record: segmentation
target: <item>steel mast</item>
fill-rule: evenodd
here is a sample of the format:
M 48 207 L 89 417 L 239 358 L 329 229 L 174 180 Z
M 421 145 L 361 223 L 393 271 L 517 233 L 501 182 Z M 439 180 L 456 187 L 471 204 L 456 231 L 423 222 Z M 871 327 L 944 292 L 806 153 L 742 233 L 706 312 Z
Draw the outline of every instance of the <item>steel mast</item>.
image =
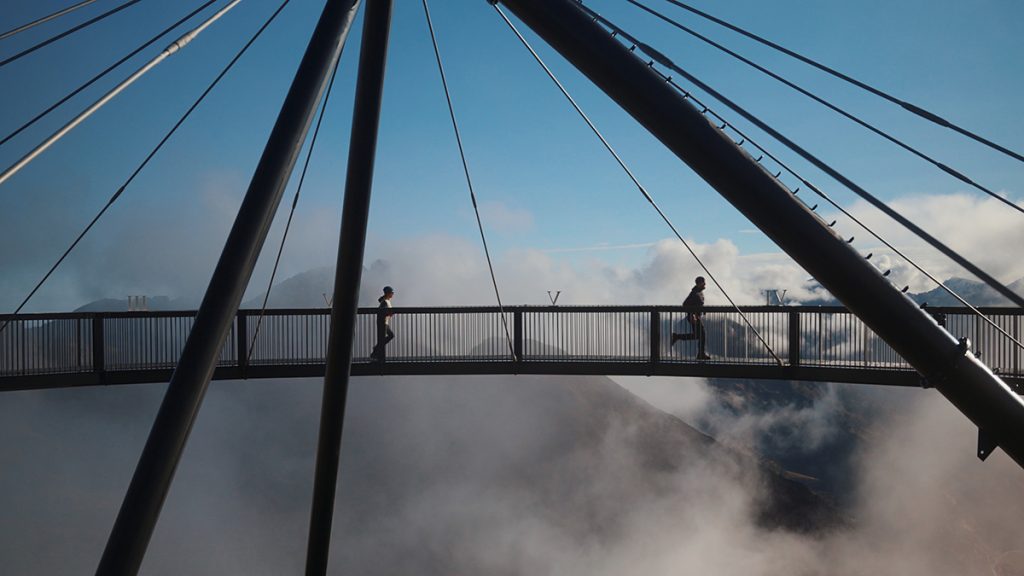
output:
M 986 457 L 997 444 L 1019 464 L 1024 467 L 1024 401 L 974 356 L 966 339 L 956 340 L 891 283 L 821 219 L 801 203 L 768 172 L 628 48 L 619 43 L 571 0 L 501 0 L 509 9 L 616 102 L 748 218 L 921 373 L 924 378 L 979 427 L 979 456 Z

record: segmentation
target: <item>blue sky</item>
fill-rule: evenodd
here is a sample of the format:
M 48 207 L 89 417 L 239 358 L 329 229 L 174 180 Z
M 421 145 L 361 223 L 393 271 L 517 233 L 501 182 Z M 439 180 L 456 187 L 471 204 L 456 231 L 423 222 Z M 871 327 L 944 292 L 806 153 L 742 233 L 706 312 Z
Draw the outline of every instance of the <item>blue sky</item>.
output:
M 630 266 L 644 257 L 646 245 L 668 237 L 669 232 L 486 2 L 433 2 L 432 9 L 470 165 L 493 248 L 500 254 L 534 249 L 571 263 L 590 258 Z M 1018 151 L 1024 149 L 1024 121 L 1018 107 L 1023 91 L 1024 5 L 1012 1 L 782 2 L 735 1 L 723 4 L 694 0 L 695 5 L 934 111 Z M 161 293 L 162 285 L 147 286 L 145 276 L 173 266 L 161 256 L 187 249 L 212 267 L 322 4 L 295 0 L 145 171 L 70 260 L 65 275 L 92 268 L 117 272 L 119 259 L 148 261 L 133 285 L 147 294 Z M 0 185 L 1 304 L 11 308 L 276 5 L 279 0 L 244 0 L 237 8 L 5 184 Z M 396 2 L 366 259 L 391 259 L 396 251 L 434 234 L 479 242 L 419 2 Z M 675 59 L 677 63 L 750 109 L 884 199 L 963 192 L 962 184 L 797 94 L 618 0 L 595 0 L 587 4 Z M 527 35 L 686 237 L 707 245 L 726 238 L 745 254 L 773 251 L 773 245 L 686 167 L 536 37 Z M 5 135 L 23 121 L 201 2 L 143 1 L 113 17 L 0 69 L 0 131 Z M 1024 166 L 691 16 L 659 0 L 647 3 L 880 125 L 994 189 L 1020 201 Z M 334 262 L 361 19 L 353 27 L 296 218 L 298 229 L 323 230 L 322 236 L 286 252 L 284 274 L 299 272 L 310 264 Z M 4 168 L 169 42 L 163 41 L 0 149 Z M 64 19 L 0 42 L 1 58 L 116 4 L 103 0 Z M 68 5 L 67 1 L 16 1 L 5 6 L 2 30 Z M 854 198 L 809 168 L 804 172 L 846 204 Z M 62 292 L 40 293 L 41 302 L 58 307 Z M 558 251 L 602 246 L 640 246 L 618 250 Z M 271 252 L 279 239 L 279 225 L 267 240 Z M 179 248 L 176 238 L 204 238 Z M 282 206 L 281 221 L 294 189 L 289 188 Z M 978 228 L 984 223 L 965 221 L 964 229 Z

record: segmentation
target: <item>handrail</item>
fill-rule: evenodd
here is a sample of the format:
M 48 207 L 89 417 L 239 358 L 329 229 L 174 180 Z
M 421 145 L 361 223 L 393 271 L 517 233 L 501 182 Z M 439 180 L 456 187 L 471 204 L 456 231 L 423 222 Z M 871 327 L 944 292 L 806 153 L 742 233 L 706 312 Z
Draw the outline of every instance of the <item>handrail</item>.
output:
M 370 363 L 369 353 L 376 339 L 377 307 L 358 309 L 353 374 L 622 374 L 785 379 L 909 385 L 923 383 L 908 363 L 843 306 L 753 306 L 743 307 L 785 361 L 781 368 L 753 341 L 731 306 L 702 307 L 709 362 L 697 358 L 700 349 L 692 336 L 675 343 L 671 334 L 694 332 L 686 317 L 697 308 L 674 305 L 586 306 L 521 305 L 503 308 L 513 334 L 513 349 L 507 348 L 497 306 L 394 307 L 393 326 L 398 336 L 389 346 L 385 363 Z M 0 317 L 12 323 L 0 336 L 0 390 L 166 380 L 176 363 L 197 312 L 190 310 L 20 314 Z M 218 361 L 217 378 L 298 377 L 323 374 L 330 317 L 328 308 L 267 309 L 260 334 L 253 334 L 257 310 L 239 309 Z M 1017 390 L 1024 388 L 1024 353 L 978 322 L 966 308 L 928 306 L 927 311 L 954 336 L 971 338 L 976 353 L 992 370 Z M 1024 309 L 991 307 L 984 311 L 1015 335 L 1024 334 Z
M 71 319 L 101 317 L 110 318 L 161 317 L 187 317 L 196 315 L 196 310 L 148 310 L 144 311 L 100 311 L 0 314 L 0 321 L 19 320 Z M 506 313 L 513 311 L 534 312 L 640 312 L 662 311 L 673 312 L 688 312 L 699 309 L 677 305 L 513 305 L 504 307 Z M 790 306 L 752 305 L 738 307 L 745 312 L 846 313 L 850 311 L 843 306 L 827 305 L 819 306 L 811 305 Z M 392 307 L 393 313 L 498 313 L 497 306 L 421 306 L 399 307 Z M 309 315 L 330 314 L 330 308 L 270 308 L 265 311 L 265 315 L 285 316 L 290 315 Z M 986 315 L 1024 316 L 1024 308 L 991 306 L 976 308 Z M 931 313 L 960 314 L 971 313 L 967 308 L 955 306 L 927 306 L 925 310 Z M 734 308 L 727 306 L 704 306 L 698 310 L 709 313 L 735 312 Z M 379 310 L 375 307 L 361 307 L 357 310 L 361 314 L 374 314 Z M 251 316 L 260 314 L 259 309 L 240 309 L 237 313 Z

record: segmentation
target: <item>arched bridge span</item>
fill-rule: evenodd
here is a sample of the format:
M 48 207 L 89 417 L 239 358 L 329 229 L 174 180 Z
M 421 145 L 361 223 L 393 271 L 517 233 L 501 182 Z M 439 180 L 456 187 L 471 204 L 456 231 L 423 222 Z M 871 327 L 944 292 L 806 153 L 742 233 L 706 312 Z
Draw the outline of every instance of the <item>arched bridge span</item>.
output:
M 783 363 L 778 363 L 731 307 L 704 308 L 706 347 L 712 359 L 698 360 L 696 341 L 672 342 L 672 332 L 689 333 L 686 308 L 675 306 L 522 306 L 504 308 L 508 337 L 497 307 L 437 307 L 397 308 L 391 323 L 397 335 L 388 347 L 384 362 L 373 362 L 368 356 L 376 340 L 376 308 L 360 309 L 357 320 L 352 375 L 537 374 L 584 375 L 650 375 L 823 381 L 904 386 L 928 385 L 910 365 L 844 307 L 765 306 L 742 309 Z M 5 317 L 11 323 L 0 336 L 0 390 L 10 390 L 169 381 L 195 317 L 195 311 L 128 312 L 33 314 Z M 330 317 L 328 309 L 275 309 L 266 311 L 240 310 L 222 350 L 214 379 L 313 377 L 324 375 Z M 1019 392 L 1024 392 L 1024 353 L 963 308 L 928 308 L 954 337 L 968 337 L 989 367 Z M 984 311 L 999 326 L 1013 335 L 1024 333 L 1024 310 L 993 307 Z

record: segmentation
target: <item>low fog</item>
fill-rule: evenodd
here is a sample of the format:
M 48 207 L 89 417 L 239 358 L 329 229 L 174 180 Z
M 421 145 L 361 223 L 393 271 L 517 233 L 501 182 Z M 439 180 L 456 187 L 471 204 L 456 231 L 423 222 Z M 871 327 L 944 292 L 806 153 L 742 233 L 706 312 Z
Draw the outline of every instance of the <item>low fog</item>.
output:
M 873 387 L 705 382 L 693 379 L 623 379 L 617 384 L 606 378 L 505 377 L 462 378 L 358 378 L 353 380 L 346 424 L 332 552 L 332 574 L 518 574 L 601 575 L 650 573 L 767 574 L 1014 574 L 1021 570 L 1024 544 L 1019 528 L 1024 512 L 1024 472 L 999 451 L 982 464 L 974 455 L 977 430 L 934 390 L 896 390 Z M 311 380 L 212 383 L 143 565 L 142 574 L 294 574 L 303 570 L 322 382 Z M 165 387 L 158 385 L 6 393 L 0 399 L 0 555 L 4 574 L 83 574 L 94 570 Z M 546 289 L 561 289 L 564 304 L 677 304 L 699 270 L 677 242 L 665 240 L 648 246 L 632 267 L 525 246 L 499 255 L 495 266 L 506 303 L 547 304 Z M 71 265 L 33 309 L 69 309 L 99 298 L 133 294 L 164 295 L 179 303 L 197 302 L 214 262 L 200 248 L 223 242 L 222 216 L 235 208 L 229 201 L 195 224 L 188 251 L 130 250 L 132 230 L 85 249 L 81 265 Z M 442 235 L 371 241 L 364 276 L 364 303 L 370 303 L 384 283 L 397 287 L 396 305 L 492 304 L 490 282 L 475 240 Z M 787 301 L 798 302 L 827 297 L 790 258 L 777 254 L 742 254 L 731 241 L 695 245 L 737 302 L 760 303 L 762 288 L 788 288 Z M 764 504 L 778 488 L 765 478 L 791 478 L 813 491 L 829 522 L 766 522 Z M 279 278 L 333 264 L 334 219 L 324 216 L 301 228 L 290 251 L 299 256 Z M 955 206 L 964 221 L 988 221 L 983 241 L 1012 245 L 1021 232 L 990 212 L 990 202 L 950 195 L 933 200 Z M 11 273 L 0 280 L 0 293 L 9 308 L 46 255 L 31 244 L 0 253 Z M 933 219 L 967 255 L 995 254 L 948 222 Z M 319 291 L 298 290 L 271 296 L 272 305 L 322 306 Z M 1006 283 L 1024 276 L 1019 259 L 982 261 Z M 492 209 L 490 217 L 511 219 L 510 231 L 531 226 L 530 215 Z M 264 258 L 245 297 L 260 297 L 270 268 Z M 896 281 L 929 290 L 914 273 L 894 264 Z M 944 278 L 958 273 L 921 249 L 920 256 Z M 943 212 L 931 204 L 907 201 L 906 211 Z M 156 247 L 179 236 L 146 230 Z M 707 303 L 724 304 L 723 294 L 711 288 Z M 329 269 L 311 272 L 329 279 Z
M 332 554 L 332 574 L 620 574 L 643 573 L 782 574 L 986 574 L 1024 548 L 1018 528 L 1024 513 L 1024 473 L 1000 452 L 983 464 L 974 457 L 975 430 L 934 391 L 860 388 L 861 401 L 879 407 L 850 463 L 856 489 L 838 524 L 811 532 L 767 526 L 755 516 L 767 485 L 717 444 L 603 378 L 475 377 L 471 378 L 355 378 L 346 424 Z M 143 574 L 299 574 L 304 561 L 319 406 L 319 381 L 213 382 L 143 565 Z M 82 574 L 94 570 L 164 387 L 162 385 L 8 393 L 0 405 L 0 459 L 5 464 L 0 493 L 0 552 L 7 574 Z M 677 379 L 658 402 L 676 401 L 698 418 L 714 414 L 710 391 L 699 380 Z M 834 418 L 840 408 L 827 394 L 806 409 Z M 743 421 L 747 437 L 767 432 L 781 422 Z M 790 424 L 807 429 L 816 426 L 806 414 Z M 730 424 L 727 416 L 718 415 L 718 430 Z

